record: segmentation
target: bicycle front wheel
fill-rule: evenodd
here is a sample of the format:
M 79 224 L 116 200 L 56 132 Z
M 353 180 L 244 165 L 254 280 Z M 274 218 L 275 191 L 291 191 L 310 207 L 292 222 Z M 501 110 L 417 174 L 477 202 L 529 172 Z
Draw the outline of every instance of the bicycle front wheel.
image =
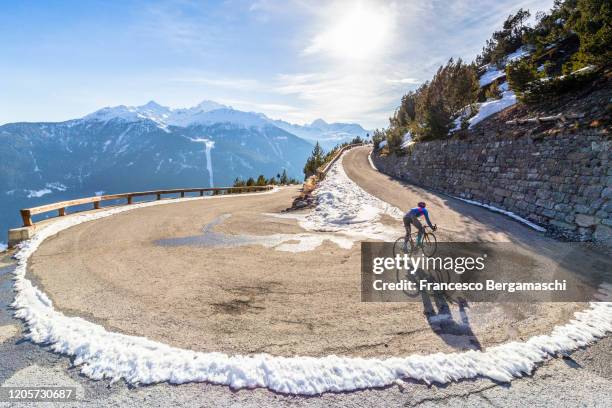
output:
M 422 251 L 424 255 L 428 257 L 432 257 L 435 253 L 437 249 L 437 240 L 434 234 L 432 233 L 427 233 L 423 236 L 422 247 Z

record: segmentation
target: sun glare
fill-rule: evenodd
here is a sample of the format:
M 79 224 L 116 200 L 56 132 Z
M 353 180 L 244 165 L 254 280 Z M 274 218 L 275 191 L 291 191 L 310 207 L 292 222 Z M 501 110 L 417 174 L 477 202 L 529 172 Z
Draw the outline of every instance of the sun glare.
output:
M 306 49 L 305 53 L 313 53 L 324 51 L 334 57 L 355 60 L 371 58 L 384 49 L 388 40 L 392 22 L 391 14 L 384 7 L 363 3 L 356 3 L 347 10 L 343 10 L 330 24 L 330 28 L 314 38 L 311 46 Z

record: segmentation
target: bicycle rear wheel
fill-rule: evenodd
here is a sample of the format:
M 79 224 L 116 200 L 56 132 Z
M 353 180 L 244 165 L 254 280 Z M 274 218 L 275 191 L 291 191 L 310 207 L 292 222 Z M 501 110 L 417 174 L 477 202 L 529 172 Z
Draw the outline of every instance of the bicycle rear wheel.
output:
M 395 242 L 393 248 L 393 253 L 394 257 L 398 255 L 402 255 L 406 254 L 410 255 L 411 251 L 411 247 L 409 242 L 407 243 L 406 244 L 405 237 L 399 237 Z

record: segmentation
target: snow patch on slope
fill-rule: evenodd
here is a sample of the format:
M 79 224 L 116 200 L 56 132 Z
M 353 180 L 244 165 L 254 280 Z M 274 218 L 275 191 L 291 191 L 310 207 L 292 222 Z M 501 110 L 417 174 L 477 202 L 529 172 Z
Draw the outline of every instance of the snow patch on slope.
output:
M 27 198 L 38 198 L 48 194 L 52 194 L 52 190 L 47 188 L 42 188 L 44 189 L 34 190 L 24 190 L 27 194 Z
M 466 106 L 459 111 L 453 122 L 453 125 L 449 131 L 450 134 L 461 129 L 462 121 L 472 115 L 474 108 L 478 112 L 468 120 L 469 127 L 470 129 L 478 123 L 490 116 L 491 116 L 517 103 L 517 98 L 513 91 L 510 90 L 506 81 L 498 86 L 498 88 L 502 95 L 501 99 L 491 99 L 484 102 Z
M 486 70 L 484 74 L 479 78 L 479 84 L 481 88 L 490 84 L 497 79 L 505 76 L 505 68 L 508 63 L 516 61 L 530 55 L 530 51 L 525 47 L 520 47 L 515 51 L 507 55 L 502 62 L 502 68 L 498 69 L 496 65 L 488 65 Z
M 517 100 L 516 96 L 513 91 L 509 90 L 502 93 L 502 98 L 500 99 L 488 101 L 479 104 L 479 109 L 476 115 L 469 119 L 469 128 L 473 128 L 475 125 L 488 117 L 505 109 L 515 104 Z
M 505 76 L 505 72 L 506 71 L 497 69 L 495 66 L 491 66 L 493 67 L 488 67 L 487 71 L 479 78 L 479 84 L 481 88 L 490 84 L 497 79 L 502 77 Z
M 28 189 L 23 190 L 27 198 L 39 198 L 49 194 L 53 193 L 54 190 L 62 192 L 67 190 L 67 187 L 63 184 L 59 182 L 55 182 L 51 183 L 46 183 L 44 188 L 36 190 Z M 12 190 L 6 193 L 8 194 L 11 193 L 11 194 L 15 192 L 15 190 Z
M 45 184 L 46 187 L 57 191 L 63 192 L 67 190 L 67 186 L 60 182 L 50 182 Z
M 510 62 L 514 62 L 515 61 L 523 58 L 527 56 L 531 53 L 528 48 L 524 47 L 526 46 L 522 46 L 512 53 L 508 54 L 505 58 L 505 65 Z
M 411 132 L 409 131 L 407 131 L 404 135 L 402 139 L 402 142 L 400 146 L 402 148 L 406 148 L 413 144 L 414 143 Z
M 362 189 L 345 174 L 343 167 L 344 154 L 331 168 L 325 178 L 319 184 L 313 194 L 317 203 L 316 208 L 298 222 L 303 229 L 311 231 L 340 233 L 356 241 L 371 239 L 386 241 L 394 241 L 404 230 L 383 225 L 380 221 L 383 215 L 387 215 L 398 220 L 402 219 L 404 214 L 401 210 L 369 194 Z
M 190 138 L 191 141 L 198 143 L 204 143 L 205 147 L 206 167 L 209 174 L 209 183 L 210 187 L 214 187 L 213 173 L 212 160 L 211 155 L 211 151 L 214 146 L 215 142 L 209 139 L 205 138 Z

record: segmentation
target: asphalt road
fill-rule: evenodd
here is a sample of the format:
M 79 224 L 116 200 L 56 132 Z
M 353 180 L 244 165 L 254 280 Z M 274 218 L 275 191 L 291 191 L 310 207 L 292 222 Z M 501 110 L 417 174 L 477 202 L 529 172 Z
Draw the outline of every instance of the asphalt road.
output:
M 412 383 L 380 389 L 338 394 L 331 393 L 309 398 L 276 394 L 263 389 L 232 391 L 226 387 L 207 384 L 191 384 L 176 386 L 165 384 L 133 388 L 121 383 L 95 382 L 83 377 L 70 364 L 69 358 L 51 353 L 44 348 L 22 340 L 22 324 L 13 318 L 8 306 L 13 297 L 10 278 L 11 260 L 7 255 L 0 262 L 0 380 L 1 385 L 70 385 L 78 388 L 79 401 L 64 406 L 364 406 L 484 406 L 612 406 L 611 341 L 609 337 L 584 350 L 580 350 L 565 358 L 557 358 L 546 363 L 531 376 L 515 380 L 510 384 L 498 384 L 486 379 L 459 382 L 442 386 Z M 109 249 L 110 244 L 99 232 L 113 231 L 124 251 L 119 259 L 130 259 L 128 247 L 135 247 L 142 251 L 151 251 L 153 240 L 173 236 L 197 235 L 203 223 L 192 225 L 190 211 L 198 212 L 202 209 L 178 203 L 167 207 L 183 206 L 179 222 L 160 212 L 147 213 L 145 209 L 123 214 L 119 217 L 137 216 L 127 222 L 125 229 L 117 231 L 112 217 L 69 230 L 43 245 L 34 263 L 34 273 L 57 304 L 62 302 L 60 285 L 49 284 L 54 277 L 42 278 L 64 262 L 82 275 L 62 281 L 73 285 L 89 273 L 101 282 L 91 290 L 102 288 L 100 306 L 114 289 L 135 277 L 126 276 L 121 280 L 122 264 L 113 263 L 116 274 L 101 275 L 92 259 Z M 555 241 L 501 215 L 413 187 L 408 187 L 372 170 L 368 164 L 366 149 L 355 149 L 343 160 L 347 174 L 367 191 L 403 209 L 411 207 L 413 202 L 422 197 L 429 201 L 434 221 L 444 225 L 439 234 L 449 240 L 484 238 L 490 240 L 516 242 L 528 248 L 537 244 L 554 252 Z M 270 201 L 263 200 L 256 205 L 251 201 L 232 208 L 233 216 L 218 230 L 229 233 L 295 233 L 301 231 L 294 223 L 278 221 L 256 230 L 245 227 L 245 220 L 252 220 L 264 211 L 274 211 L 287 206 L 277 197 Z M 568 304 L 567 309 L 559 308 L 541 310 L 541 333 L 553 322 L 567 320 L 572 306 Z M 327 242 L 319 255 L 322 265 L 342 255 L 349 265 L 356 264 L 358 256 L 350 251 L 343 253 Z M 407 339 L 425 341 L 430 339 L 441 347 L 457 347 L 429 328 L 424 319 L 414 327 L 427 333 L 426 337 Z M 486 311 L 475 306 L 473 313 L 475 333 L 482 339 L 491 327 L 484 318 Z M 111 320 L 80 309 L 77 295 L 76 308 L 62 309 L 105 324 Z M 233 327 L 262 318 L 261 314 L 230 314 Z M 308 325 L 299 324 L 287 330 L 299 338 L 309 332 Z M 141 307 L 128 318 L 137 325 L 137 318 L 152 304 L 145 302 L 130 307 Z M 202 214 L 202 222 L 210 221 L 227 210 L 219 208 Z M 498 326 L 503 326 L 503 320 L 513 321 L 509 311 L 498 311 Z M 357 355 L 357 350 L 369 354 L 358 344 L 348 344 L 347 354 Z M 505 340 L 516 332 L 488 338 L 491 344 Z M 265 310 L 274 304 L 253 303 L 255 310 Z M 87 256 L 75 260 L 75 249 L 83 249 Z M 169 297 L 170 306 L 186 294 L 177 292 L 175 298 Z M 149 271 L 155 263 L 154 257 L 140 272 Z M 235 343 L 233 347 L 239 351 L 252 345 Z M 526 336 L 539 325 L 524 326 Z M 350 324 L 338 338 L 350 336 Z M 369 351 L 380 352 L 381 345 L 372 344 Z M 131 234 L 124 234 L 144 223 L 144 227 Z M 229 281 L 230 285 L 253 287 Z M 193 278 L 185 274 L 183 284 Z M 115 315 L 116 323 L 126 316 Z M 66 258 L 53 260 L 62 252 Z M 295 281 L 280 283 L 290 287 Z M 551 319 L 551 315 L 561 310 L 561 314 Z M 144 211 L 147 216 L 139 218 L 138 213 Z M 275 252 L 268 249 L 256 255 Z M 122 330 L 111 323 L 108 328 Z M 188 307 L 188 301 L 176 308 Z M 168 333 L 159 332 L 160 340 Z M 151 286 L 137 289 L 146 292 Z M 323 336 L 319 331 L 312 339 Z M 202 271 L 201 265 L 191 271 Z M 219 305 L 231 299 L 216 301 Z M 285 349 L 281 347 L 277 351 L 282 355 Z M 283 201 L 294 193 L 289 191 Z M 333 336 L 333 327 L 327 334 Z M 515 319 L 513 326 L 522 320 Z M 158 221 L 146 223 L 145 219 Z M 149 258 L 153 252 L 145 252 Z
M 608 407 L 612 405 L 612 363 L 611 359 L 612 339 L 608 337 L 585 350 L 579 350 L 568 357 L 551 360 L 542 366 L 531 376 L 515 380 L 508 384 L 498 384 L 486 379 L 460 382 L 442 386 L 413 383 L 381 389 L 367 390 L 349 393 L 330 393 L 314 397 L 285 396 L 262 389 L 233 391 L 227 387 L 199 383 L 176 386 L 165 384 L 142 387 L 130 387 L 121 382 L 111 384 L 107 381 L 92 381 L 79 374 L 68 357 L 58 355 L 22 339 L 23 323 L 14 319 L 7 305 L 12 301 L 11 260 L 5 255 L 0 262 L 0 386 L 65 386 L 76 387 L 79 400 L 69 403 L 26 403 L 12 404 L 0 402 L 0 407 L 182 407 L 296 407 L 405 407 L 420 406 L 427 407 L 450 406 L 470 407 L 491 406 L 526 407 Z
M 348 250 L 326 240 L 314 250 L 295 253 L 275 250 L 265 244 L 281 236 L 286 243 L 297 241 L 300 233 L 316 239 L 330 234 L 306 232 L 295 220 L 272 217 L 266 214 L 281 212 L 298 192 L 296 186 L 271 194 L 218 197 L 203 201 L 187 201 L 130 211 L 75 226 L 45 240 L 30 259 L 29 275 L 53 301 L 54 307 L 69 315 L 80 316 L 104 326 L 107 330 L 145 337 L 178 347 L 199 351 L 235 354 L 267 353 L 284 356 L 305 355 L 309 356 L 344 355 L 358 357 L 402 356 L 417 353 L 449 352 L 484 348 L 549 332 L 556 325 L 565 323 L 574 312 L 586 306 L 578 303 L 530 303 L 508 304 L 471 303 L 463 309 L 441 297 L 418 299 L 414 302 L 366 303 L 360 300 L 360 247 L 357 243 Z M 462 219 L 453 208 L 434 205 L 433 214 L 446 217 L 443 225 L 448 225 L 451 216 L 473 228 L 503 237 L 485 224 Z M 359 166 L 359 156 L 349 154 L 344 163 L 350 174 L 368 171 L 369 166 Z M 478 207 L 479 216 L 516 228 L 523 227 Z M 373 184 L 385 191 L 403 193 L 391 181 L 375 180 Z M 401 229 L 401 221 L 387 219 Z M 379 175 L 372 173 L 361 183 Z

